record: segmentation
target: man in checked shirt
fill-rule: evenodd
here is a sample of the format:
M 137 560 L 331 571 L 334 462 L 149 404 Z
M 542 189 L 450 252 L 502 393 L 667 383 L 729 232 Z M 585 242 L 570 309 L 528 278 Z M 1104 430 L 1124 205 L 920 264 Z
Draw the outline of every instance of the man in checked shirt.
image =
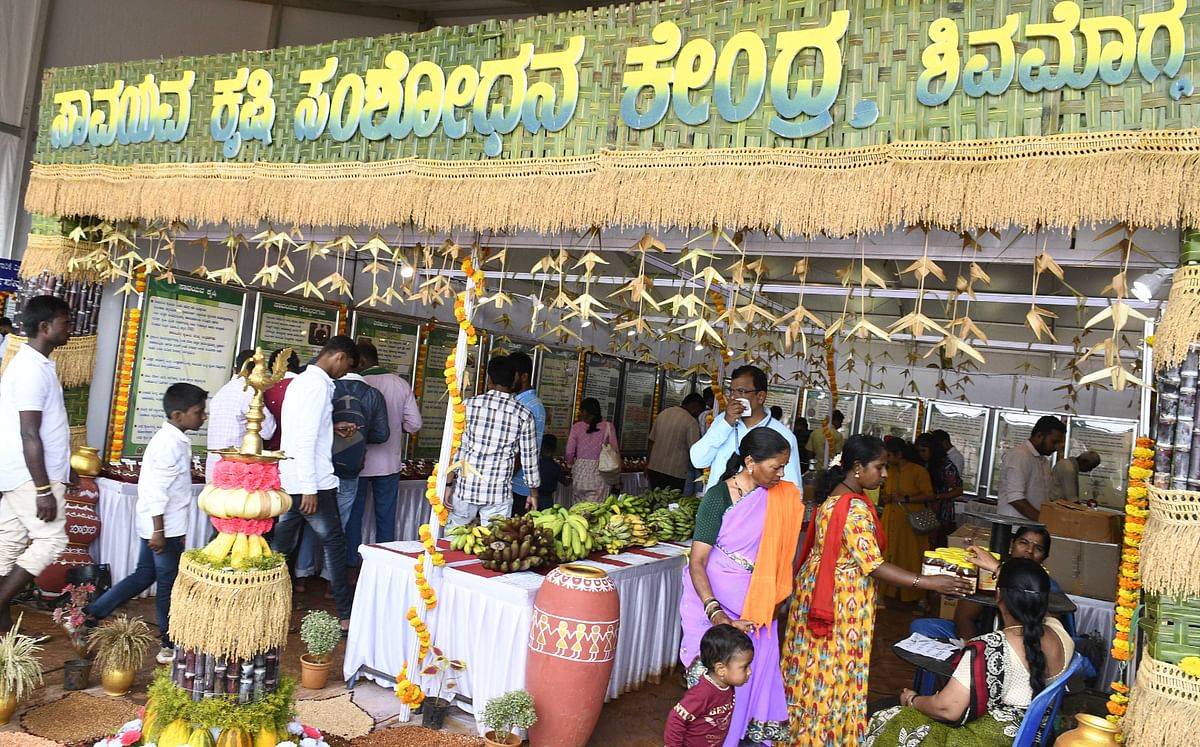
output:
M 470 398 L 465 404 L 466 423 L 459 455 L 465 463 L 458 476 L 454 493 L 450 501 L 449 527 L 468 525 L 478 515 L 481 524 L 487 524 L 493 516 L 509 517 L 513 503 L 511 487 L 515 458 L 519 452 L 530 492 L 528 510 L 536 509 L 540 476 L 537 469 L 539 451 L 533 414 L 517 401 L 512 392 L 516 377 L 515 367 L 505 355 L 489 360 L 487 371 L 490 387 L 487 393 Z

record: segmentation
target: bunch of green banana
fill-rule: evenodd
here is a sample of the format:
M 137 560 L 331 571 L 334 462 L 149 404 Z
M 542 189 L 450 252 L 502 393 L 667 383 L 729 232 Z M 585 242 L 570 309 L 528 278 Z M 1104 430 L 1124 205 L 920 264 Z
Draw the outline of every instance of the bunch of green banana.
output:
M 668 507 L 672 504 L 677 503 L 682 497 L 682 491 L 675 488 L 657 488 L 644 492 L 639 496 L 647 502 L 652 510 L 655 510 Z
M 588 520 L 584 516 L 577 514 L 568 514 L 565 518 L 558 539 L 559 543 L 556 548 L 560 547 L 559 558 L 565 561 L 581 559 L 591 553 L 596 546 Z
M 616 505 L 622 512 L 642 517 L 648 516 L 651 512 L 652 508 L 650 499 L 644 495 L 635 496 L 629 495 L 622 495 L 618 500 Z
M 491 535 L 490 528 L 475 524 L 471 526 L 461 526 L 455 527 L 447 532 L 451 540 L 452 549 L 476 555 L 491 541 Z
M 568 509 L 569 513 L 583 515 L 592 515 L 597 513 L 605 508 L 605 504 L 592 501 L 581 501 L 574 504 Z
M 624 515 L 613 515 L 608 519 L 606 524 L 597 532 L 597 540 L 601 543 L 608 554 L 615 554 L 620 552 L 632 542 L 634 534 L 630 520 L 635 517 Z
M 657 544 L 658 538 L 654 535 L 640 516 L 629 514 L 624 517 L 631 531 L 631 538 L 628 544 L 643 547 L 648 547 Z
M 478 554 L 485 568 L 505 572 L 519 572 L 540 566 L 549 559 L 553 550 L 554 536 L 547 527 L 538 527 L 529 515 L 493 521 L 489 527 L 488 543 L 484 544 Z

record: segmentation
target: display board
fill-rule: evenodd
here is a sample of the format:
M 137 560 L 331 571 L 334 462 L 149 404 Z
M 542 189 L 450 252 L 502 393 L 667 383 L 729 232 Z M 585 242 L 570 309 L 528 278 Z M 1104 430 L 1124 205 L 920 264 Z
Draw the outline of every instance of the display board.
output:
M 881 438 L 891 437 L 900 438 L 912 443 L 917 434 L 920 401 L 877 395 L 865 395 L 862 404 L 862 414 L 857 432 Z
M 1039 417 L 1053 413 L 1020 411 L 1000 408 L 995 410 L 990 445 L 991 453 L 989 483 L 986 490 L 990 497 L 998 496 L 999 479 L 1003 458 L 1008 450 L 1028 439 L 1031 431 Z
M 585 360 L 585 368 L 583 392 L 583 398 L 595 398 L 600 404 L 602 413 L 605 419 L 615 423 L 619 429 L 620 423 L 616 419 L 617 415 L 622 373 L 622 361 L 615 357 L 592 353 L 588 353 Z
M 827 391 L 813 390 L 805 390 L 804 395 L 803 412 L 810 429 L 814 431 L 822 426 L 829 414 L 830 395 Z M 842 432 L 848 435 L 854 432 L 860 396 L 856 393 L 839 392 L 837 409 L 842 412 L 845 418 Z
M 664 372 L 660 380 L 660 394 L 658 410 L 660 412 L 670 407 L 681 405 L 684 398 L 693 390 L 691 382 L 688 378 L 675 376 Z
M 354 315 L 353 336 L 356 341 L 368 340 L 374 344 L 378 352 L 379 364 L 412 384 L 419 336 L 419 326 L 414 322 L 361 313 L 356 311 Z
M 973 495 L 978 492 L 982 470 L 982 462 L 991 410 L 985 407 L 934 400 L 926 403 L 925 431 L 944 430 L 949 434 L 951 442 L 962 454 L 964 464 L 961 476 L 965 494 Z
M 419 403 L 423 424 L 415 436 L 413 457 L 420 459 L 435 459 L 440 455 L 444 427 L 449 405 L 447 388 L 444 375 L 446 363 L 457 344 L 459 331 L 436 328 L 430 331 L 426 343 L 427 348 L 422 379 L 422 389 Z M 471 381 L 472 374 L 469 364 L 463 378 L 464 383 Z M 464 389 L 463 394 L 464 400 L 470 396 Z
M 267 352 L 290 346 L 299 357 L 301 366 L 311 361 L 329 338 L 338 333 L 340 310 L 336 306 L 292 298 L 260 294 L 258 298 L 255 325 L 255 345 Z
M 131 417 L 127 417 L 122 456 L 139 458 L 163 421 L 162 398 L 167 388 L 174 383 L 185 382 L 199 386 L 212 395 L 229 380 L 238 349 L 245 296 L 244 291 L 185 278 L 170 283 L 154 276 L 147 281 L 144 305 L 128 401 Z M 192 436 L 194 454 L 205 452 L 206 428 Z
M 624 383 L 621 387 L 620 408 L 620 441 L 622 454 L 628 456 L 641 456 L 647 454 L 648 438 L 653 418 L 653 399 L 659 372 L 655 366 L 629 361 L 625 365 Z
M 800 387 L 772 384 L 769 388 L 765 402 L 763 407 L 769 412 L 772 406 L 779 406 L 783 411 L 782 423 L 789 431 L 793 428 L 796 420 L 801 392 Z
M 1137 421 L 1131 420 L 1076 416 L 1069 419 L 1066 455 L 1075 456 L 1084 451 L 1095 451 L 1101 457 L 1101 464 L 1091 472 L 1079 474 L 1079 496 L 1081 500 L 1095 499 L 1100 505 L 1115 509 L 1124 508 L 1128 471 L 1131 461 L 1136 435 Z
M 546 412 L 546 433 L 555 435 L 558 440 L 556 455 L 565 454 L 566 445 L 574 420 L 576 409 L 576 396 L 579 373 L 579 356 L 574 352 L 552 348 L 543 351 L 539 363 L 537 373 L 537 390 Z

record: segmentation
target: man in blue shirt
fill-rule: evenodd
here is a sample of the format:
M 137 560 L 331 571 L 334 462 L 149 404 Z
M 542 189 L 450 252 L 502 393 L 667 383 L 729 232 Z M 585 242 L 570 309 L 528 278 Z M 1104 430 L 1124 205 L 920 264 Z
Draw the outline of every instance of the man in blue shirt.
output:
M 534 418 L 537 443 L 542 444 L 546 423 L 546 415 L 544 407 L 532 385 L 533 361 L 527 353 L 517 352 L 508 356 L 516 371 L 516 378 L 513 389 L 516 401 L 530 411 Z M 519 467 L 514 472 L 512 484 L 513 500 L 512 516 L 518 516 L 538 507 L 530 504 L 530 490 L 526 483 L 523 469 Z
M 730 388 L 726 398 L 726 410 L 722 417 L 717 417 L 701 438 L 690 448 L 691 463 L 698 469 L 710 469 L 705 491 L 714 486 L 719 480 L 731 456 L 736 453 L 741 440 L 751 429 L 767 426 L 779 433 L 788 443 L 791 451 L 783 479 L 800 486 L 800 455 L 794 435 L 788 427 L 764 410 L 768 387 L 767 375 L 755 366 L 747 365 L 735 369 L 731 376 Z

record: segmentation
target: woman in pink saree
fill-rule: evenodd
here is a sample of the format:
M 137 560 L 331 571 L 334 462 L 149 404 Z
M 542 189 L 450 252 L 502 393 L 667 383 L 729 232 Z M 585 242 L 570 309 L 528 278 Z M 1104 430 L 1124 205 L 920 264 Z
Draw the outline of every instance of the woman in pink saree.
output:
M 792 565 L 798 544 L 804 509 L 797 486 L 781 479 L 791 453 L 786 439 L 769 428 L 757 428 L 747 434 L 726 467 L 723 479 L 707 492 L 698 511 L 689 564 L 684 573 L 684 589 L 680 605 L 683 633 L 680 655 L 691 687 L 705 671 L 698 658 L 700 638 L 714 624 L 730 624 L 749 634 L 756 645 L 750 680 L 735 693 L 735 709 L 725 747 L 737 747 L 744 742 L 772 744 L 788 737 L 788 711 L 779 659 L 779 636 L 775 615 L 777 607 L 790 596 L 792 588 Z

